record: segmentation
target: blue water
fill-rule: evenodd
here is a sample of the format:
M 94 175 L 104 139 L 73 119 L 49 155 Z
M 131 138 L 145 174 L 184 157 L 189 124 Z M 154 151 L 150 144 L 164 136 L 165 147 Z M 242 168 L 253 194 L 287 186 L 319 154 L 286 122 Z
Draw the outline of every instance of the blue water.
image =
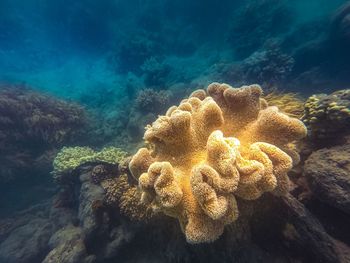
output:
M 121 129 L 125 129 L 125 122 L 139 90 L 150 88 L 157 90 L 168 90 L 172 96 L 168 106 L 199 87 L 204 87 L 213 81 L 226 82 L 234 86 L 257 83 L 266 89 L 275 88 L 286 91 L 298 92 L 305 96 L 315 93 L 329 92 L 348 86 L 350 82 L 349 24 L 340 22 L 345 16 L 335 19 L 337 9 L 347 1 L 339 0 L 301 0 L 289 1 L 271 0 L 239 1 L 181 0 L 177 1 L 165 0 L 129 0 L 83 1 L 1 0 L 0 5 L 0 83 L 7 85 L 18 84 L 68 100 L 77 102 L 94 111 L 100 119 L 113 120 L 108 129 L 113 132 L 102 143 L 106 143 Z M 140 140 L 143 134 L 135 132 Z
M 266 91 L 276 90 L 299 93 L 304 99 L 315 93 L 328 93 L 350 87 L 350 1 L 340 0 L 155 0 L 0 0 L 0 103 L 4 103 L 2 90 L 35 91 L 46 97 L 38 99 L 36 94 L 19 115 L 0 112 L 0 219 L 52 197 L 58 190 L 50 175 L 52 158 L 62 146 L 87 145 L 98 148 L 111 145 L 121 147 L 132 154 L 141 143 L 145 125 L 153 121 L 170 106 L 178 102 L 197 88 L 204 88 L 212 82 L 225 82 L 235 87 L 257 83 Z M 84 118 L 78 114 L 80 133 L 64 137 L 67 131 L 64 126 L 63 140 L 58 140 L 52 130 L 63 128 L 55 122 L 44 123 L 45 129 L 26 134 L 28 126 L 25 112 L 33 109 L 38 101 L 52 98 L 84 108 Z M 157 107 L 153 108 L 147 105 L 140 108 L 137 98 L 144 89 L 150 89 L 154 92 L 165 92 L 164 101 L 157 101 Z M 56 102 L 52 102 L 54 114 L 49 111 L 51 101 L 38 110 L 62 119 L 62 127 L 67 119 L 65 107 Z M 344 12 L 339 11 L 343 5 L 348 5 Z M 16 123 L 11 127 L 12 116 Z M 23 98 L 28 95 L 12 95 Z
M 296 66 L 291 74 L 292 80 L 312 67 L 321 65 L 322 61 L 304 61 L 311 64 L 308 68 L 303 69 L 303 58 L 298 58 L 298 50 L 313 41 L 323 41 L 329 33 L 329 24 L 334 11 L 346 1 L 336 0 L 254 1 L 211 1 L 207 0 L 177 1 L 141 1 L 137 0 L 125 1 L 77 1 L 7 0 L 1 0 L 0 8 L 0 81 L 6 82 L 25 83 L 36 89 L 44 90 L 61 97 L 79 100 L 92 92 L 110 90 L 116 98 L 123 97 L 128 76 L 133 75 L 139 80 L 138 89 L 158 84 L 163 89 L 171 89 L 172 85 L 180 83 L 193 83 L 200 85 L 213 81 L 223 81 L 218 77 L 208 77 L 210 69 L 215 64 L 240 62 L 256 51 L 262 49 L 265 42 L 272 38 L 282 42 L 284 51 L 289 55 L 296 56 Z M 141 66 L 150 58 L 155 58 L 161 63 L 168 65 L 171 71 L 162 76 L 160 83 L 145 82 L 145 72 Z M 332 74 L 322 88 L 331 90 L 342 84 Z M 306 80 L 303 86 L 309 94 L 320 86 L 309 84 Z M 290 80 L 280 86 L 293 90 L 299 90 L 301 85 L 288 87 Z M 246 11 L 246 5 L 258 7 Z M 326 52 L 322 56 L 333 56 L 333 52 Z M 227 79 L 233 84 L 237 79 Z M 119 98 L 110 103 L 118 103 Z
M 147 121 L 152 121 L 169 106 L 199 87 L 204 87 L 213 81 L 226 82 L 234 86 L 257 83 L 266 89 L 275 88 L 286 91 L 298 92 L 305 96 L 315 93 L 335 91 L 350 84 L 349 24 L 341 23 L 344 15 L 335 20 L 336 10 L 347 1 L 337 0 L 301 0 L 289 1 L 271 0 L 239 1 L 181 0 L 177 1 L 165 0 L 127 0 L 85 1 L 1 0 L 0 5 L 0 84 L 7 86 L 20 85 L 83 105 L 95 115 L 96 125 L 103 130 L 101 134 L 89 138 L 100 138 L 99 142 L 89 141 L 89 144 L 101 145 L 112 143 L 128 148 L 129 142 L 124 139 L 114 140 L 123 132 L 134 140 L 141 140 L 144 126 Z M 170 99 L 165 106 L 149 118 L 142 118 L 133 108 L 138 92 L 146 88 L 169 91 Z

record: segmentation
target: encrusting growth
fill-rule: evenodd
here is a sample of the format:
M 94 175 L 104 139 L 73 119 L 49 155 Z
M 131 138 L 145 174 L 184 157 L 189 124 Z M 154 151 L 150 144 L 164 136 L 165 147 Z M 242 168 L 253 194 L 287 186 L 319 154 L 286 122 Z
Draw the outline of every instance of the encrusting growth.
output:
M 314 140 L 325 140 L 341 138 L 349 133 L 350 123 L 350 89 L 346 89 L 344 90 L 339 90 L 328 95 L 326 94 L 315 94 L 308 98 L 305 104 L 304 114 L 301 118 L 308 128 L 310 137 Z
M 279 92 L 275 90 L 263 96 L 263 98 L 267 101 L 269 105 L 278 106 L 279 110 L 291 117 L 298 118 L 300 119 L 303 115 L 304 111 L 304 104 L 305 102 L 303 98 L 298 94 L 289 92 L 290 93 Z
M 293 142 L 306 136 L 306 129 L 302 122 L 279 112 L 278 107 L 272 107 L 261 97 L 262 91 L 258 85 L 245 86 L 240 88 L 233 88 L 226 84 L 212 83 L 207 90 L 197 90 L 187 99 L 183 100 L 180 105 L 169 108 L 165 116 L 160 116 L 153 124 L 146 127 L 144 138 L 149 147 L 139 149 L 129 164 L 130 171 L 139 182 L 139 186 L 142 192 L 141 199 L 143 203 L 150 204 L 153 208 L 178 219 L 189 243 L 197 243 L 215 241 L 223 232 L 224 226 L 235 221 L 238 216 L 237 197 L 249 200 L 258 199 L 265 191 L 280 195 L 287 193 L 289 181 L 287 173 L 298 160 L 298 154 L 294 151 Z
M 141 193 L 138 191 L 137 186 L 131 185 L 128 181 L 128 177 L 125 173 L 116 178 L 112 178 L 102 181 L 101 184 L 102 187 L 105 191 L 105 200 L 106 204 L 112 206 L 117 205 L 121 213 L 129 218 L 134 221 L 146 221 L 150 219 L 153 215 L 152 210 L 150 209 L 144 204 L 140 202 L 140 197 Z

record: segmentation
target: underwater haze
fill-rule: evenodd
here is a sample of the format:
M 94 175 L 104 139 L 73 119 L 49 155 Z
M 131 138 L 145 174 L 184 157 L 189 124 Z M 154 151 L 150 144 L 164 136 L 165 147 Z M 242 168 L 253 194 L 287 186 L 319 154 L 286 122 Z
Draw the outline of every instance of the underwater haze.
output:
M 221 262 L 350 262 L 350 106 L 350 0 L 110 0 L 49 0 L 0 0 L 0 263 Z
M 334 13 L 338 7 L 347 1 L 336 0 L 282 1 L 220 1 L 219 4 L 213 1 L 102 1 L 74 1 L 74 3 L 63 1 L 11 1 L 3 0 L 0 7 L 1 16 L 0 55 L 1 80 L 11 83 L 23 83 L 62 97 L 83 100 L 96 90 L 103 89 L 114 92 L 118 97 L 125 88 L 128 76 L 137 79 L 139 88 L 157 86 L 166 89 L 177 83 L 209 84 L 202 79 L 211 74 L 215 75 L 209 81 L 220 80 L 215 74 L 225 74 L 224 69 L 210 69 L 215 65 L 223 64 L 228 67 L 235 63 L 241 63 L 249 58 L 256 52 L 266 51 L 269 41 L 276 41 L 283 54 L 290 56 L 294 61 L 292 66 L 282 65 L 285 76 L 290 78 L 283 86 L 320 67 L 325 67 L 324 72 L 312 72 L 323 78 L 314 83 L 310 80 L 299 79 L 290 89 L 311 93 L 322 89 L 333 90 L 342 85 L 346 80 L 348 69 L 342 60 L 349 55 L 346 48 L 336 57 L 341 43 L 330 43 L 333 34 L 338 34 L 340 30 L 346 30 L 346 25 L 339 25 Z M 269 82 L 271 77 L 267 76 L 260 79 L 248 79 L 249 83 L 258 82 Z M 223 76 L 232 84 L 241 80 Z

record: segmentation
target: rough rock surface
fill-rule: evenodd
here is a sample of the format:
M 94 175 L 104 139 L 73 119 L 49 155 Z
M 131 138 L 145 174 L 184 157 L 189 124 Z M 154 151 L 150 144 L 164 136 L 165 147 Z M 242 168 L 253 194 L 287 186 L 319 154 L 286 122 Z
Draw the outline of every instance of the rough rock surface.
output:
M 0 244 L 0 262 L 14 263 L 37 262 L 47 251 L 47 244 L 50 237 L 52 233 L 52 226 L 48 219 L 34 219 L 27 224 L 20 227 L 12 231 L 8 238 Z
M 323 262 L 341 262 L 341 255 L 338 255 L 335 250 L 335 246 L 331 237 L 327 233 L 316 217 L 311 214 L 303 205 L 293 197 L 291 195 L 284 197 L 280 200 L 281 204 L 281 210 L 287 213 L 286 219 L 288 220 L 295 231 L 293 239 L 294 243 L 294 246 L 298 246 L 304 250 L 303 252 L 310 258 L 310 261 Z M 284 236 L 288 231 L 288 225 L 285 226 Z
M 50 239 L 49 244 L 52 249 L 46 257 L 42 263 L 53 263 L 57 262 L 66 263 L 82 262 L 83 263 L 94 262 L 95 256 L 88 256 L 84 242 L 84 236 L 81 228 L 72 225 L 68 225 L 55 233 Z
M 93 231 L 97 231 L 98 225 L 96 218 L 95 212 L 93 207 L 99 205 L 97 204 L 102 204 L 104 196 L 104 192 L 103 188 L 90 182 L 87 174 L 80 175 L 80 180 L 82 183 L 80 190 L 79 201 L 79 207 L 78 216 L 85 234 L 87 236 L 93 235 Z M 94 208 L 99 210 L 99 207 Z
M 350 144 L 322 149 L 312 153 L 305 163 L 304 172 L 314 196 L 316 198 L 323 202 L 335 207 L 349 214 L 350 214 Z
M 129 227 L 130 222 L 126 223 L 118 216 L 118 212 L 114 207 L 113 210 L 107 208 L 104 203 L 105 194 L 103 188 L 92 181 L 92 171 L 94 167 L 88 165 L 79 168 L 79 175 L 72 182 L 61 186 L 67 188 L 65 193 L 59 199 L 66 198 L 71 199 L 68 203 L 70 208 L 66 211 L 61 211 L 64 213 L 70 212 L 76 216 L 76 220 L 66 221 L 66 224 L 61 225 L 60 229 L 51 236 L 49 243 L 49 252 L 42 263 L 52 263 L 56 262 L 65 263 L 82 263 L 103 262 L 112 258 L 119 256 L 118 252 L 122 246 L 129 242 L 133 238 L 134 234 L 133 226 Z M 67 204 L 62 200 L 57 203 L 66 207 Z
M 251 221 L 253 239 L 261 246 L 268 250 L 270 249 L 276 253 L 286 253 L 299 262 L 347 262 L 343 260 L 345 252 L 350 250 L 345 244 L 342 252 L 339 252 L 333 238 L 328 234 L 318 219 L 300 202 L 290 194 L 283 197 L 277 197 L 267 194 L 254 205 L 255 214 Z M 287 248 L 287 252 L 283 249 Z
M 338 263 L 349 262 L 350 251 L 348 246 L 330 236 L 315 216 L 301 203 L 292 196 L 278 197 L 271 194 L 264 194 L 259 200 L 251 201 L 237 199 L 240 210 L 240 218 L 228 227 L 217 241 L 207 244 L 191 245 L 187 243 L 179 226 L 175 223 L 175 219 L 160 215 L 147 222 L 135 223 L 119 213 L 116 207 L 108 207 L 102 201 L 105 194 L 99 185 L 93 183 L 90 176 L 93 167 L 87 167 L 79 171 L 79 176 L 57 195 L 53 202 L 48 202 L 44 205 L 18 215 L 17 219 L 0 220 L 0 263 L 32 263 L 36 262 L 51 263 L 145 262 L 190 262 L 240 262 L 244 263 L 257 262 L 269 262 L 282 263 L 299 262 L 333 262 Z

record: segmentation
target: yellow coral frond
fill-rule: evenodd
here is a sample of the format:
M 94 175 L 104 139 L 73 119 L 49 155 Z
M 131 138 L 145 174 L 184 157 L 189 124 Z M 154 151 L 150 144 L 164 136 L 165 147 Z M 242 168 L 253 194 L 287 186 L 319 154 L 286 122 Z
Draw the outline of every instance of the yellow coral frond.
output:
M 189 98 L 182 101 L 180 105 L 171 107 L 164 116 L 160 116 L 153 124 L 147 127 L 144 138 L 150 147 L 140 149 L 133 157 L 129 165 L 130 170 L 139 183 L 143 203 L 163 212 L 167 215 L 177 218 L 188 242 L 195 243 L 215 241 L 223 232 L 224 227 L 238 219 L 238 210 L 236 196 L 249 200 L 257 199 L 266 192 L 282 195 L 288 191 L 289 180 L 287 174 L 298 155 L 291 146 L 297 140 L 306 135 L 306 129 L 302 122 L 282 112 L 275 106 L 269 106 L 272 96 L 268 97 L 269 103 L 262 99 L 262 89 L 257 85 L 234 88 L 226 84 L 212 83 L 207 90 L 194 91 Z M 291 99 L 291 94 L 276 101 Z M 288 154 L 282 149 L 288 149 Z

